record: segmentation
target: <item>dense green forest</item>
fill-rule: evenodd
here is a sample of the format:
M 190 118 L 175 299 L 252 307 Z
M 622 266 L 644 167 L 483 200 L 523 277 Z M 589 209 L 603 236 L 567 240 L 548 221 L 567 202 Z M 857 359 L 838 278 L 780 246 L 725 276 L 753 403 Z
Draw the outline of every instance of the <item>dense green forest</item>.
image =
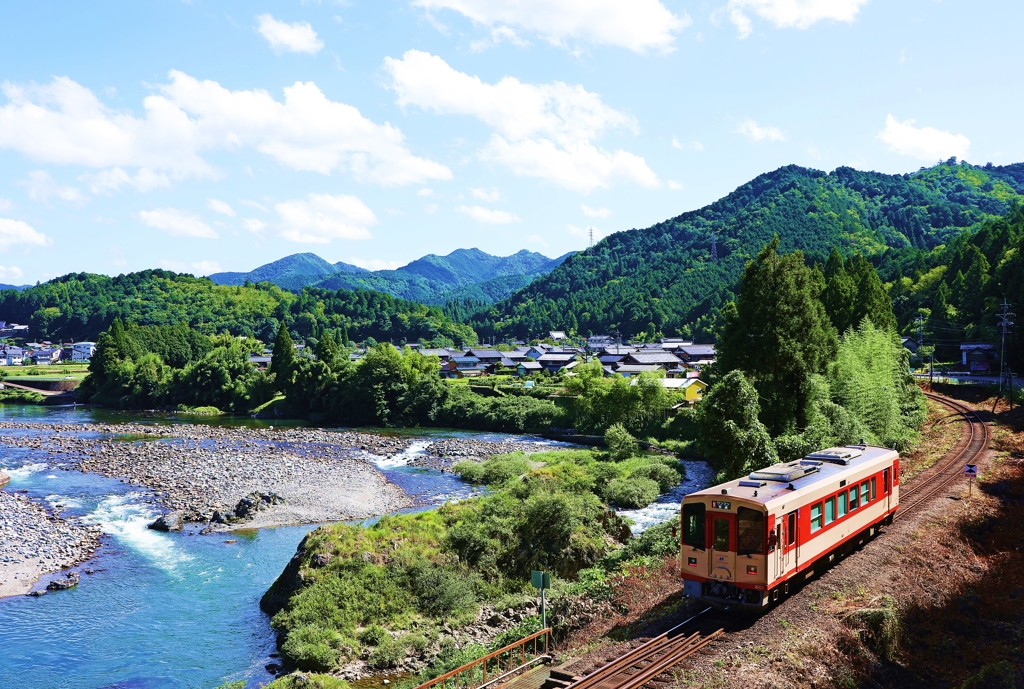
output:
M 29 325 L 32 338 L 93 340 L 116 320 L 143 325 L 187 325 L 204 334 L 226 333 L 251 336 L 268 341 L 275 336 L 280 320 L 298 336 L 315 338 L 327 328 L 354 340 L 434 341 L 476 343 L 475 333 L 468 326 L 452 322 L 439 308 L 429 307 L 376 292 L 306 288 L 299 295 L 267 283 L 231 286 L 217 285 L 207 279 L 160 270 L 150 270 L 112 277 L 84 273 L 67 275 L 21 291 L 7 290 L 0 292 L 0 319 Z
M 916 319 L 920 316 L 925 347 L 936 347 L 936 361 L 953 361 L 959 358 L 958 344 L 964 341 L 984 341 L 1000 343 L 999 315 L 1003 298 L 1009 303 L 1010 311 L 1024 316 L 1024 207 L 1018 205 L 1004 217 L 984 222 L 981 227 L 959 235 L 931 251 L 908 248 L 886 252 L 879 261 L 879 274 L 890 286 L 889 291 L 901 331 L 917 339 Z M 1024 366 L 1024 338 L 1012 337 L 1007 342 L 1009 361 L 1016 367 Z
M 714 317 L 731 298 L 747 262 L 777 233 L 782 251 L 802 250 L 809 262 L 825 263 L 833 246 L 844 255 L 859 253 L 875 261 L 890 248 L 908 257 L 954 241 L 961 234 L 1007 213 L 1024 190 L 1024 164 L 980 167 L 951 161 L 907 175 L 887 175 L 841 167 L 828 174 L 791 165 L 760 176 L 713 204 L 643 230 L 613 233 L 591 249 L 569 257 L 562 265 L 513 296 L 476 315 L 471 322 L 482 337 L 510 335 L 527 338 L 551 329 L 569 329 L 581 334 L 598 333 L 689 335 L 710 340 Z M 712 237 L 716 237 L 717 261 L 711 258 Z M 882 279 L 893 277 L 887 269 Z

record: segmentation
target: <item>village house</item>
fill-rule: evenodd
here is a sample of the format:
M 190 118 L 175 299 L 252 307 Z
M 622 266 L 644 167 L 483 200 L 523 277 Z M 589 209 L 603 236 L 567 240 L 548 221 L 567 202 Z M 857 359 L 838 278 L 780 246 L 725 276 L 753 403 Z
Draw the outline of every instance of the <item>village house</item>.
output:
M 89 363 L 95 352 L 96 346 L 96 342 L 78 342 L 71 345 L 71 361 L 78 363 Z
M 619 369 L 623 366 L 655 366 L 662 370 L 674 369 L 680 367 L 683 363 L 680 358 L 671 353 L 663 351 L 642 351 L 626 355 L 619 363 Z
M 570 353 L 550 353 L 542 355 L 537 361 L 546 371 L 553 373 L 557 372 L 568 366 L 572 362 L 576 361 L 576 354 Z
M 543 366 L 539 362 L 524 361 L 517 364 L 517 375 L 521 377 L 541 372 L 543 370 Z
M 61 350 L 58 348 L 43 348 L 32 353 L 31 358 L 32 363 L 36 365 L 50 365 L 59 362 L 61 358 Z
M 715 345 L 704 344 L 702 345 L 686 345 L 676 348 L 675 353 L 678 357 L 686 363 L 691 365 L 696 364 L 709 364 L 714 362 L 715 358 Z

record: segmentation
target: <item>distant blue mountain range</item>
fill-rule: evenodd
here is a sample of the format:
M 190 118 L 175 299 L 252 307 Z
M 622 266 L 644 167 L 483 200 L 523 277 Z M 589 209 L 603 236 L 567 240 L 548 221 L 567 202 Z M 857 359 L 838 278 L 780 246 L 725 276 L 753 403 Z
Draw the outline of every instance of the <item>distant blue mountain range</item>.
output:
M 487 303 L 494 303 L 521 289 L 537 278 L 550 272 L 574 252 L 552 259 L 541 254 L 524 250 L 507 257 L 494 256 L 475 248 L 456 250 L 446 256 L 427 255 L 395 270 L 370 271 L 344 262 L 331 263 L 312 253 L 293 254 L 248 272 L 226 272 L 213 274 L 208 277 L 217 284 L 240 285 L 246 282 L 270 282 L 285 289 L 297 291 L 305 287 L 365 289 L 388 293 L 401 298 L 428 304 L 442 304 L 451 299 L 472 299 Z

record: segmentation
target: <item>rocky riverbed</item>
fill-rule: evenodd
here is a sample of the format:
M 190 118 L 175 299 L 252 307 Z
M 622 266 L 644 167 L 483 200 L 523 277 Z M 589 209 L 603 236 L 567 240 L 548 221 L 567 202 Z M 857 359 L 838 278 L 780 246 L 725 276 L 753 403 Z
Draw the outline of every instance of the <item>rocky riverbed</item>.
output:
M 0 421 L 0 445 L 27 449 L 55 470 L 91 472 L 145 488 L 169 514 L 157 528 L 176 530 L 182 522 L 200 524 L 208 531 L 359 519 L 387 513 L 412 505 L 414 501 L 375 466 L 374 461 L 406 453 L 415 439 L 373 433 L 305 428 L 250 428 L 196 424 L 88 423 L 42 423 L 23 421 Z M 86 558 L 98 540 L 95 528 L 48 513 L 45 508 L 21 496 L 2 491 L 0 508 L 0 596 L 23 592 L 40 574 L 58 571 Z M 533 453 L 550 447 L 537 441 L 486 441 L 469 438 L 445 438 L 428 441 L 417 439 L 416 451 L 407 452 L 409 465 L 445 470 L 462 459 L 481 459 L 518 450 Z
M 0 597 L 29 593 L 32 586 L 42 575 L 76 565 L 91 556 L 98 543 L 99 531 L 97 527 L 84 525 L 74 520 L 64 520 L 50 513 L 42 506 L 17 493 L 0 491 Z

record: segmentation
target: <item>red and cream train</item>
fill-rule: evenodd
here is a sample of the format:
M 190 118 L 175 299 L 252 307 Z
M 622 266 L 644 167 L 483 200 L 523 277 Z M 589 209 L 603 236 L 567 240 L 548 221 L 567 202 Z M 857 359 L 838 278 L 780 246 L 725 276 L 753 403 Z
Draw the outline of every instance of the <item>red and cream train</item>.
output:
M 681 569 L 685 594 L 721 606 L 760 609 L 789 591 L 792 582 L 806 578 L 838 555 L 874 535 L 880 523 L 890 521 L 899 504 L 899 455 L 895 450 L 863 445 L 830 448 L 791 462 L 777 464 L 752 473 L 748 476 L 685 496 L 681 512 Z

